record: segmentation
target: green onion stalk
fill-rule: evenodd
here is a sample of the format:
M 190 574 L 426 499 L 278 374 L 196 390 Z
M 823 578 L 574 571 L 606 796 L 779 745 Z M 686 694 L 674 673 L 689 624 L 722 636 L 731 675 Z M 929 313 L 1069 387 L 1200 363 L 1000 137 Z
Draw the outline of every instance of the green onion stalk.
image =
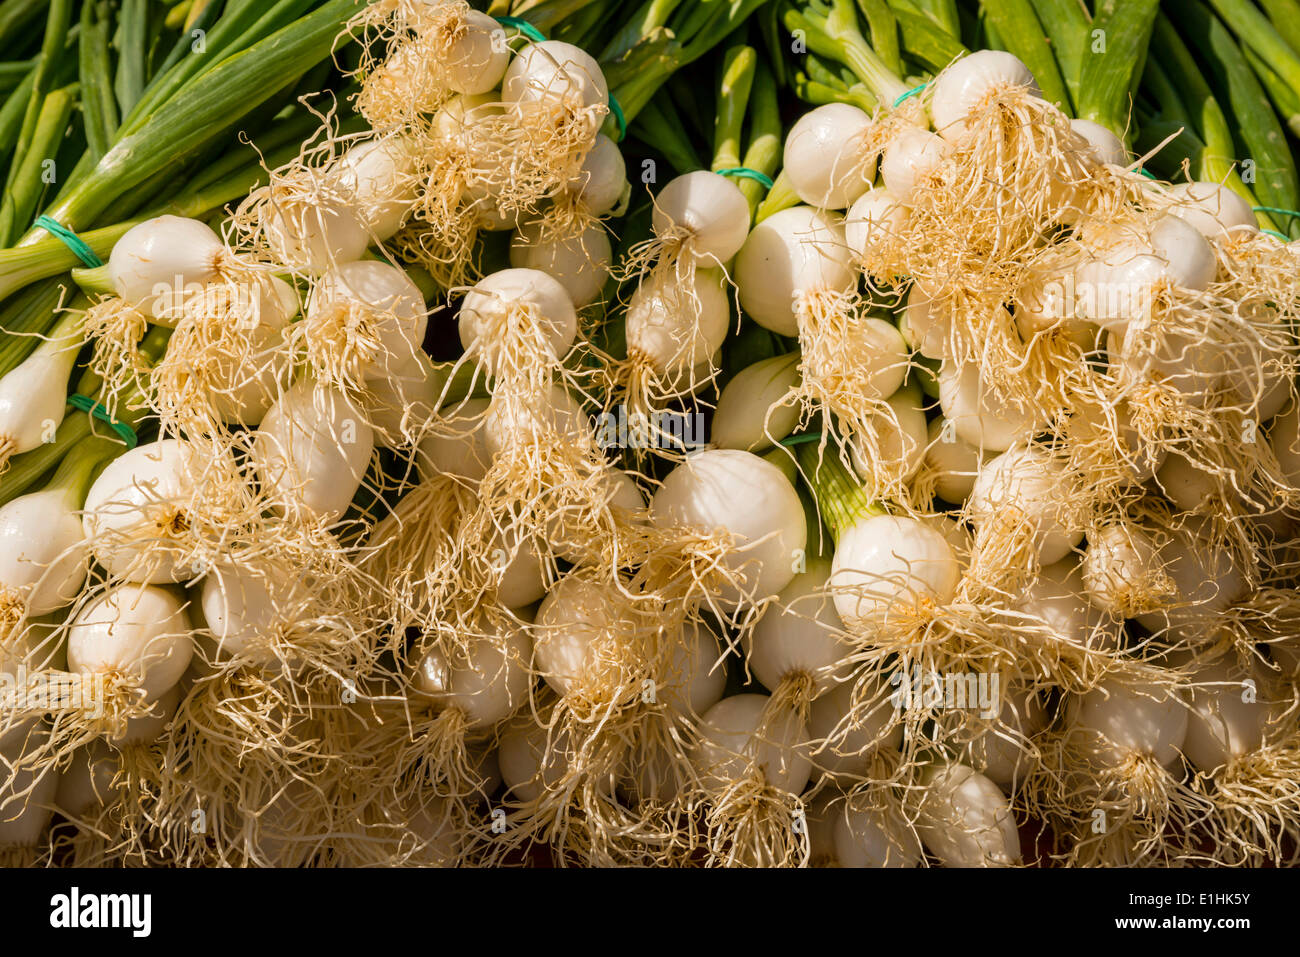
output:
M 266 11 L 246 32 L 256 34 L 275 25 L 278 29 L 208 67 L 207 54 L 188 57 L 144 93 L 123 121 L 111 149 L 83 176 L 74 175 L 45 214 L 66 227 L 78 232 L 98 226 L 100 215 L 124 194 L 167 170 L 177 157 L 198 150 L 280 90 L 286 80 L 294 79 L 332 53 L 337 36 L 355 9 L 354 0 L 331 0 L 307 15 L 280 25 L 300 4 L 282 0 Z M 242 38 L 228 38 L 221 30 L 224 20 L 208 36 L 209 49 L 216 48 L 215 58 Z M 34 228 L 27 232 L 20 243 L 27 246 L 47 237 L 44 229 Z M 251 16 L 249 10 L 261 6 L 248 3 L 237 8 L 241 17 Z
M 1201 180 L 1224 183 L 1257 208 L 1261 203 L 1238 173 L 1232 129 L 1228 117 L 1206 81 L 1201 68 L 1167 17 L 1161 15 L 1156 18 L 1151 41 L 1152 56 L 1148 58 L 1144 72 L 1142 92 L 1155 101 L 1157 110 L 1146 117 L 1137 144 L 1142 151 L 1149 152 L 1165 141 L 1170 140 L 1156 157 L 1156 166 L 1169 174 L 1186 159 L 1193 177 Z M 1267 213 L 1256 213 L 1262 228 L 1276 230 L 1277 225 Z
M 695 0 L 686 4 L 680 0 L 648 0 L 598 56 L 613 95 L 629 123 L 637 117 L 661 86 L 677 71 L 694 62 L 720 44 L 747 21 L 768 0 Z
M 1236 141 L 1253 163 L 1254 191 L 1262 206 L 1291 211 L 1300 210 L 1300 178 L 1284 129 L 1242 47 L 1253 50 L 1293 93 L 1300 90 L 1300 58 L 1253 6 L 1224 0 L 1213 4 L 1214 9 L 1196 0 L 1181 8 L 1178 25 L 1191 47 L 1196 48 L 1235 123 Z M 1282 232 L 1293 239 L 1300 238 L 1300 216 L 1291 216 Z
M 315 62 L 329 62 L 330 52 L 352 5 L 345 0 L 334 0 L 298 20 L 308 3 L 284 0 L 267 8 L 254 4 L 229 5 L 229 13 L 213 23 L 219 4 L 208 4 L 194 22 L 211 26 L 203 46 L 195 46 L 169 57 L 172 64 L 143 86 L 123 73 L 122 56 L 111 84 L 100 39 L 108 24 L 83 12 L 79 57 L 81 113 L 86 117 L 87 149 L 46 215 L 74 231 L 103 260 L 121 235 L 142 219 L 166 213 L 201 218 L 248 193 L 263 181 L 262 157 L 238 141 L 228 146 L 238 124 L 257 116 L 270 125 L 258 142 L 271 167 L 290 160 L 319 121 L 308 109 L 283 110 L 277 99 Z M 29 221 L 42 179 L 40 167 L 67 127 L 72 88 L 51 91 L 42 99 L 27 150 L 15 162 L 17 189 L 8 190 L 0 203 L 0 228 Z M 34 226 L 17 246 L 0 250 L 0 301 L 7 300 L 30 284 L 61 275 L 82 263 L 63 241 Z M 54 321 L 53 311 L 45 314 L 43 323 L 10 324 L 30 314 L 6 304 L 0 311 L 5 330 L 43 334 Z M 20 360 L 32 346 L 31 337 L 8 343 L 0 365 Z M 88 291 L 108 291 L 102 273 L 82 277 Z M 54 48 L 47 33 L 46 52 Z
M 886 510 L 866 492 L 859 481 L 840 460 L 839 456 L 825 454 L 825 437 L 817 434 L 805 434 L 787 439 L 781 444 L 794 448 L 799 465 L 815 501 L 822 520 L 833 541 L 837 543 L 844 532 L 864 518 L 886 514 Z
M 754 47 L 737 43 L 724 53 L 714 129 L 713 171 L 729 170 L 750 207 L 752 219 L 769 188 L 762 178 L 772 179 L 780 163 L 783 141 L 775 81 L 768 69 L 760 69 L 760 55 Z
M 883 46 L 883 55 L 863 34 L 857 11 L 852 0 L 812 0 L 806 4 L 786 9 L 783 18 L 784 25 L 791 35 L 802 39 L 808 51 L 818 56 L 845 65 L 858 80 L 862 88 L 857 95 L 870 97 L 873 110 L 880 105 L 891 105 L 908 92 L 909 86 L 901 79 L 901 61 L 892 45 Z
M 630 134 L 647 146 L 657 150 L 677 173 L 681 174 L 703 168 L 704 164 L 695 145 L 685 131 L 676 107 L 662 91 L 647 103 L 630 129 Z
M 892 7 L 901 38 L 901 47 L 904 59 L 904 67 L 908 72 L 935 75 L 968 50 L 961 41 L 959 28 L 955 24 L 957 17 L 955 5 L 951 6 L 953 23 L 951 27 L 937 16 L 918 12 L 907 3 L 900 2 Z
M 819 106 L 837 102 L 850 104 L 868 113 L 874 109 L 876 101 L 870 92 L 847 68 L 830 63 L 821 57 L 810 53 L 805 60 L 805 70 L 796 73 L 794 79 L 795 94 L 802 100 L 814 106 Z
M 70 455 L 84 456 L 99 455 L 106 458 L 127 451 L 127 443 L 105 423 L 85 412 L 73 408 L 55 431 L 54 439 L 36 449 L 13 457 L 6 472 L 0 479 L 0 506 L 40 485 L 42 479 Z M 142 428 L 146 418 L 145 405 L 136 383 L 129 383 L 114 403 L 117 424 L 133 431 Z M 142 340 L 137 350 L 145 367 L 157 362 L 164 354 L 170 331 L 154 326 Z M 81 375 L 74 395 L 81 396 L 103 409 L 107 396 L 103 394 L 102 381 L 90 370 Z

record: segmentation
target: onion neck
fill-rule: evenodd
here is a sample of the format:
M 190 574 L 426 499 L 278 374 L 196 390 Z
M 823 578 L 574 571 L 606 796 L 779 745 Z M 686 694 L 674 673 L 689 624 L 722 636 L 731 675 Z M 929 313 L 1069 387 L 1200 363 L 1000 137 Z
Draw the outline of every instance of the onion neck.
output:
M 886 514 L 884 508 L 870 497 L 859 481 L 844 465 L 833 451 L 829 455 L 824 442 L 807 442 L 799 446 L 797 454 L 800 466 L 811 484 L 820 514 L 833 540 L 837 543 L 842 534 L 862 519 Z
M 78 510 L 84 506 L 89 489 L 104 467 L 114 458 L 124 450 L 121 446 L 105 439 L 92 436 L 74 447 L 58 466 L 47 488 L 63 492 L 71 509 Z

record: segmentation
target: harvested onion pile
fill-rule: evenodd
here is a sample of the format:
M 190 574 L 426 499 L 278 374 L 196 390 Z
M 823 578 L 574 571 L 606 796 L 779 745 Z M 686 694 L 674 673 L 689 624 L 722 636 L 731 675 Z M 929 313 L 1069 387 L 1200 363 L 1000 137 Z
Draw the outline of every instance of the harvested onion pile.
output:
M 320 4 L 294 71 L 218 81 L 276 89 L 323 61 L 335 95 L 283 102 L 298 127 L 235 180 L 202 181 L 161 208 L 109 177 L 48 201 L 50 218 L 0 259 L 15 275 L 0 402 L 0 861 L 26 865 L 338 866 L 563 865 L 758 866 L 1254 865 L 1293 862 L 1300 823 L 1300 396 L 1300 254 L 1234 173 L 1151 177 L 1176 136 L 1134 155 L 1123 110 L 1142 60 L 1112 57 L 1098 74 L 1018 59 L 1014 32 L 966 49 L 955 16 L 905 19 L 904 48 L 860 31 L 852 2 L 652 5 L 632 34 L 591 5 L 567 16 L 533 3 L 499 19 L 460 0 Z M 813 107 L 781 128 L 782 64 L 757 52 L 783 28 L 812 38 L 792 86 Z M 48 300 L 78 238 L 89 237 L 76 300 Z M 139 131 L 131 116 L 96 133 L 87 168 L 111 167 L 113 133 Z M 210 73 L 161 74 L 197 95 L 218 88 Z M 1180 45 L 1153 7 L 1141 32 Z M 664 28 L 680 31 L 681 49 L 659 56 Z M 266 38 L 270 52 L 297 36 L 290 25 Z

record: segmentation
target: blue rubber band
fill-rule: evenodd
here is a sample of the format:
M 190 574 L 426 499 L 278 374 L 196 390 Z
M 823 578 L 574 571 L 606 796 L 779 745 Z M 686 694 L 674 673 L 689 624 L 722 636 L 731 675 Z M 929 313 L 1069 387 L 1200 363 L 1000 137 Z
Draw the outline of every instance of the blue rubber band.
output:
M 102 404 L 91 398 L 79 393 L 74 393 L 68 397 L 67 404 L 86 413 L 108 425 L 125 443 L 128 449 L 134 449 L 138 443 L 137 433 L 129 426 L 111 416 Z
M 1273 230 L 1265 229 L 1261 229 L 1260 232 L 1278 239 L 1284 243 L 1290 243 L 1291 239 L 1290 237 Z
M 758 182 L 769 190 L 774 189 L 774 181 L 764 173 L 747 167 L 735 167 L 715 171 L 718 175 L 749 179 Z
M 893 107 L 896 108 L 911 97 L 917 94 L 925 88 L 927 84 L 922 84 L 908 90 L 897 98 L 893 103 Z
M 493 18 L 503 26 L 513 28 L 533 42 L 545 42 L 546 38 L 535 26 L 522 18 L 508 16 Z
M 778 444 L 784 447 L 788 447 L 822 441 L 826 433 L 805 433 L 797 435 L 790 436 L 780 441 Z
M 100 267 L 104 264 L 91 247 L 74 232 L 47 216 L 42 215 L 36 219 L 34 225 L 45 230 L 62 241 L 77 257 L 88 268 Z

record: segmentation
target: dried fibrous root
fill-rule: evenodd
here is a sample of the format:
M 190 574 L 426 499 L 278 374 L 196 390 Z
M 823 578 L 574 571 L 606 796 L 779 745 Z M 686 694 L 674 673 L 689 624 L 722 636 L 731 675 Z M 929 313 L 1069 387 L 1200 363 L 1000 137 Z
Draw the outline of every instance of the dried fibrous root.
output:
M 759 770 L 748 776 L 729 783 L 722 789 L 709 791 L 704 811 L 704 829 L 703 865 L 711 867 L 800 867 L 807 865 L 810 853 L 806 828 L 798 823 L 804 819 L 803 802 L 799 797 L 768 783 Z
M 1101 511 L 1088 526 L 1086 533 L 1088 544 L 1081 566 L 1083 582 L 1091 602 L 1119 620 L 1134 619 L 1163 609 L 1177 599 L 1177 587 L 1161 554 L 1170 540 L 1170 535 L 1162 521 L 1142 517 L 1151 510 L 1141 508 L 1141 503 L 1129 503 L 1129 507 Z
M 499 101 L 442 110 L 434 121 L 415 130 L 418 161 L 414 213 L 406 225 L 392 240 L 400 256 L 424 267 L 442 287 L 453 289 L 478 279 L 476 248 L 481 232 L 511 225 L 541 200 L 520 200 L 508 194 L 502 171 L 510 166 L 506 145 L 515 132 Z
M 922 601 L 916 608 L 894 608 L 883 622 L 856 625 L 852 630 L 856 648 L 850 660 L 855 666 L 872 669 L 879 675 L 899 675 L 901 700 L 920 705 L 920 714 L 929 714 L 923 699 L 917 704 L 911 691 L 917 680 L 929 681 L 931 676 L 997 677 L 1000 682 L 1035 685 L 1048 683 L 1079 692 L 1089 690 L 1102 678 L 1117 671 L 1132 673 L 1148 671 L 1141 663 L 1127 661 L 1100 641 L 1081 641 L 1077 637 L 1064 635 L 1034 614 L 997 603 L 975 603 L 959 597 L 944 606 Z M 909 719 L 913 734 L 925 718 Z
M 1130 323 L 1122 345 L 1112 342 L 1108 391 L 1123 415 L 1115 415 L 1113 443 L 1143 449 L 1149 461 L 1158 462 L 1175 453 L 1265 508 L 1275 494 L 1294 500 L 1260 425 L 1261 418 L 1274 413 L 1289 395 L 1296 360 L 1274 321 L 1253 319 L 1239 305 L 1208 294 L 1180 293 L 1175 297 L 1157 293 L 1150 316 Z
M 584 200 L 580 191 L 569 188 L 559 193 L 541 209 L 540 213 L 531 223 L 530 233 L 537 242 L 550 245 L 578 242 L 594 228 L 603 228 L 604 217 L 594 213 Z
M 533 847 L 547 846 L 559 863 L 583 866 L 644 866 L 677 863 L 685 856 L 681 838 L 681 812 L 675 798 L 689 787 L 689 725 L 682 717 L 651 703 L 627 701 L 590 721 L 578 721 L 570 708 L 549 699 L 540 703 L 537 715 L 521 715 L 515 727 L 503 734 L 501 748 L 527 747 L 537 773 L 508 791 L 509 827 L 484 841 L 483 861 L 498 862 L 515 857 Z
M 934 711 L 934 727 L 926 729 L 931 747 L 942 747 L 955 752 L 963 763 L 982 773 L 1010 795 L 1014 795 L 1024 784 L 1032 770 L 1041 764 L 1040 740 L 1049 727 L 1051 719 L 1048 703 L 1053 696 L 1054 688 L 1046 678 L 1038 688 L 1017 676 L 984 675 L 933 676 L 926 690 L 939 705 Z M 966 684 L 965 702 L 957 689 L 950 691 L 946 685 L 953 682 Z
M 106 498 L 87 517 L 87 538 L 92 553 L 118 579 L 128 581 L 197 581 L 219 560 L 230 541 L 256 542 L 264 548 L 299 534 L 295 523 L 266 518 L 266 492 L 249 483 L 234 453 L 244 439 L 231 434 L 210 434 L 183 441 L 177 453 L 182 460 L 173 480 L 140 479 L 118 490 L 106 491 Z
M 354 74 L 361 79 L 361 89 L 356 96 L 356 108 L 372 128 L 384 129 L 414 122 L 421 114 L 429 113 L 454 92 L 449 84 L 448 65 L 467 30 L 467 17 L 473 10 L 465 0 L 440 0 L 432 3 L 421 0 L 384 0 L 368 4 L 349 21 L 348 30 L 361 36 L 362 59 Z
M 450 289 L 464 284 L 473 276 L 472 254 L 478 231 L 511 228 L 539 214 L 547 201 L 563 195 L 576 180 L 608 109 L 604 105 L 580 108 L 564 103 L 551 104 L 556 108 L 505 107 L 498 100 L 445 109 L 419 132 L 422 180 L 411 226 L 398 237 L 402 253 L 417 260 Z
M 150 318 L 118 297 L 107 297 L 91 305 L 85 313 L 85 338 L 93 347 L 88 367 L 102 380 L 101 402 L 116 419 L 121 398 L 149 382 L 149 367 L 138 348 L 148 329 Z
M 464 710 L 454 707 L 436 710 L 415 705 L 408 716 L 403 745 L 392 755 L 393 766 L 404 769 L 400 795 L 409 798 L 421 792 L 452 800 L 468 800 L 476 794 L 480 780 L 470 738 L 473 722 Z
M 176 434 L 203 435 L 219 432 L 226 424 L 256 426 L 288 382 L 292 362 L 283 337 L 288 319 L 298 309 L 290 287 L 273 277 L 247 270 L 187 292 L 165 354 L 149 373 L 147 399 L 166 431 Z
M 164 746 L 158 741 L 116 741 L 110 754 L 113 774 L 106 793 L 100 796 L 102 803 L 82 819 L 72 821 L 76 828 L 70 842 L 74 859 L 97 858 L 121 866 L 156 866 L 171 863 L 159 849 L 167 845 L 167 841 L 156 832 L 152 822 L 158 818 L 156 811 L 159 790 L 164 774 Z M 177 703 L 179 691 L 177 697 L 165 696 L 158 704 L 164 710 L 149 718 L 151 725 L 164 713 L 170 721 L 169 709 Z
M 0 662 L 8 657 L 7 652 L 12 636 L 20 632 L 27 615 L 27 601 L 24 594 L 7 585 L 0 585 Z
M 443 288 L 457 288 L 477 281 L 483 277 L 478 265 L 481 260 L 482 239 L 485 231 L 483 219 L 473 207 L 453 205 L 450 213 L 438 217 L 438 228 L 429 228 L 423 218 L 414 220 L 392 237 L 391 246 L 403 261 L 416 264 L 428 272 L 435 283 Z
M 908 263 L 908 271 L 927 292 L 949 289 L 957 276 L 963 285 L 991 302 L 1008 302 L 1022 283 L 1024 266 L 1041 246 L 1046 232 L 1056 223 L 1081 217 L 1078 188 L 1087 183 L 1098 191 L 1104 183 L 1093 176 L 1095 165 L 1087 156 L 1087 144 L 1060 111 L 1022 87 L 995 89 L 966 117 L 964 133 L 935 170 L 927 189 L 916 192 L 904 226 L 894 238 Z M 1094 208 L 1100 200 L 1094 195 L 1086 200 Z
M 564 692 L 537 719 L 539 732 L 552 742 L 562 742 L 566 760 L 555 770 L 544 770 L 546 788 L 528 807 L 527 822 L 565 855 L 588 862 L 644 863 L 672 858 L 676 836 L 671 822 L 676 799 L 695 784 L 690 758 L 695 710 L 713 704 L 722 694 L 725 677 L 717 665 L 722 653 L 714 636 L 684 605 L 666 605 L 656 598 L 632 599 L 602 580 L 604 572 L 583 570 L 559 584 L 554 602 L 544 603 L 535 624 L 536 658 L 544 679 Z M 566 647 L 576 639 L 586 648 L 577 674 L 568 674 Z M 604 597 L 597 607 L 588 604 L 597 594 Z M 558 663 L 566 673 L 550 673 Z
M 157 797 L 146 818 L 149 830 L 162 840 L 159 850 L 178 860 L 204 859 L 223 864 L 304 863 L 295 856 L 306 849 L 297 837 L 322 833 L 315 829 L 348 809 L 339 808 L 329 786 L 361 765 L 364 757 L 349 749 L 343 736 L 331 730 L 347 720 L 357 691 L 327 675 L 309 684 L 232 664 L 197 680 L 183 700 L 162 743 L 166 772 L 157 783 Z M 275 846 L 269 850 L 259 844 L 264 837 Z
M 671 279 L 667 273 L 653 273 L 645 277 L 629 303 L 626 321 L 627 352 L 623 358 L 600 354 L 592 346 L 587 348 L 600 363 L 599 383 L 603 396 L 602 436 L 597 439 L 605 447 L 622 446 L 639 463 L 652 455 L 678 461 L 704 444 L 701 408 L 710 404 L 699 395 L 717 380 L 719 351 L 728 331 L 729 307 L 724 275 L 718 270 L 697 270 L 692 259 L 690 266 L 678 261 L 676 271 L 682 274 Z M 688 411 L 674 411 L 670 405 L 684 401 Z M 625 422 L 626 435 L 619 434 Z
M 375 685 L 383 692 L 374 694 L 364 714 L 368 729 L 361 733 L 362 753 L 373 756 L 370 768 L 360 777 L 375 789 L 396 789 L 397 797 L 408 802 L 433 794 L 467 810 L 483 797 L 483 775 L 478 745 L 491 738 L 493 730 L 522 706 L 528 697 L 531 642 L 526 626 L 508 610 L 484 604 L 465 613 L 459 620 L 444 620 L 418 638 L 410 656 L 415 663 L 405 674 Z
M 1048 505 L 1045 514 L 1033 514 L 1013 502 L 998 502 L 978 516 L 971 555 L 957 593 L 960 599 L 977 606 L 993 605 L 1015 599 L 1034 581 L 1041 567 L 1040 557 L 1045 538 L 1056 533 L 1046 527 L 1049 523 L 1060 529 L 1077 529 L 1083 527 L 1083 495 L 1067 483 L 1053 489 L 1056 499 Z
M 1300 740 L 1293 731 L 1290 735 L 1232 760 L 1209 773 L 1198 773 L 1194 784 L 1214 806 L 1206 829 L 1213 838 L 1213 863 L 1225 866 L 1256 866 L 1266 863 L 1282 866 L 1294 852 L 1294 843 L 1300 827 Z
M 722 530 L 683 526 L 654 527 L 632 526 L 627 547 L 618 557 L 637 570 L 629 583 L 633 594 L 660 602 L 666 608 L 682 607 L 689 617 L 700 618 L 705 614 L 735 631 L 727 647 L 739 648 L 742 635 L 760 618 L 770 601 L 760 600 L 755 592 L 757 584 L 749 555 L 757 543 L 738 544 L 730 534 Z
M 800 349 L 799 378 L 787 401 L 798 402 L 802 409 L 801 428 L 823 413 L 833 417 L 835 427 L 830 432 L 842 463 L 858 475 L 868 498 L 889 500 L 908 508 L 912 500 L 908 484 L 923 452 L 915 420 L 921 409 L 921 397 L 901 389 L 911 369 L 908 349 L 898 331 L 886 321 L 867 315 L 856 291 L 844 292 L 826 289 L 803 294 L 797 307 Z M 818 451 L 825 452 L 825 440 Z
M 1089 696 L 1096 706 L 1105 709 L 1109 698 L 1120 693 L 1122 707 L 1136 707 L 1141 717 L 1131 727 L 1114 711 L 1106 733 L 1086 727 L 1075 716 L 1084 712 L 1077 698 L 1067 707 L 1064 728 L 1045 734 L 1039 745 L 1043 760 L 1029 775 L 1020 797 L 1030 812 L 1050 824 L 1062 840 L 1061 862 L 1073 866 L 1157 866 L 1170 863 L 1180 852 L 1181 835 L 1198 832 L 1213 813 L 1213 803 L 1193 784 L 1180 753 L 1185 728 L 1178 715 L 1186 705 L 1170 682 L 1178 680 L 1172 672 L 1162 685 L 1148 683 L 1143 677 L 1128 687 L 1112 679 Z M 1104 724 L 1109 718 L 1098 715 L 1093 717 Z
M 1078 399 L 1069 414 L 1058 419 L 1053 431 L 1067 474 L 1088 475 L 1088 480 L 1079 490 L 1087 496 L 1079 507 L 1102 521 L 1109 515 L 1123 512 L 1129 502 L 1145 493 L 1141 483 L 1153 477 L 1168 456 L 1165 448 L 1149 444 L 1140 437 L 1131 425 L 1131 414 L 1125 401 L 1095 393 L 1085 396 L 1077 392 Z
M 490 582 L 486 577 L 473 582 L 474 573 L 483 571 L 482 563 L 473 560 L 479 549 L 462 535 L 467 519 L 478 506 L 478 498 L 465 482 L 451 475 L 433 475 L 406 493 L 386 516 L 374 526 L 360 549 L 358 563 L 366 578 L 359 586 L 369 602 L 371 616 L 399 637 L 406 628 L 432 622 L 443 607 L 461 597 L 487 594 Z
M 1300 634 L 1300 595 L 1294 586 L 1264 586 L 1250 589 L 1246 597 L 1232 604 L 1215 617 L 1209 638 L 1203 646 L 1204 654 L 1211 655 L 1232 650 L 1244 659 L 1259 657 L 1262 648 L 1277 646 L 1284 651 Z
M 343 556 L 323 550 L 284 548 L 271 552 L 261 547 L 232 547 L 226 559 L 210 571 L 202 587 L 201 600 L 207 627 L 200 634 L 198 653 L 209 668 L 244 667 L 282 676 L 283 680 L 316 682 L 330 676 L 341 685 L 370 677 L 384 648 L 381 633 L 365 624 L 362 576 Z
M 1095 330 L 1067 316 L 1027 317 L 1029 298 L 1028 285 L 1036 274 L 1035 267 L 1027 266 L 1006 300 L 959 279 L 944 287 L 929 287 L 918 281 L 911 286 L 902 320 L 906 322 L 910 343 L 924 354 L 944 356 L 940 391 L 949 390 L 954 398 L 977 383 L 984 413 L 1024 424 L 1026 432 L 1048 426 L 1069 415 L 1084 398 L 1102 394 L 1096 373 L 1089 364 Z M 978 370 L 978 380 L 967 384 L 968 370 Z M 1016 303 L 1017 316 L 1008 311 L 1007 302 Z
M 299 277 L 319 276 L 336 266 L 357 261 L 375 238 L 346 178 L 339 176 L 333 165 L 342 151 L 357 141 L 357 137 L 338 134 L 332 112 L 320 115 L 322 122 L 316 134 L 304 144 L 298 156 L 268 173 L 268 182 L 245 197 L 231 215 L 226 230 L 227 242 L 247 265 L 267 267 Z
M 464 863 L 467 836 L 477 823 L 455 804 L 432 796 L 421 797 L 415 803 L 387 795 L 363 805 L 358 821 L 348 823 L 345 832 L 331 835 L 328 859 L 330 865 L 348 867 L 451 867 Z
M 39 863 L 43 867 L 60 866 L 84 868 L 99 868 L 125 865 L 131 859 L 128 853 L 120 847 L 122 838 L 115 832 L 106 810 L 94 819 L 86 820 L 72 820 L 62 823 L 55 823 L 51 828 L 48 845 Z
M 1078 211 L 1073 217 L 1075 226 L 1101 225 L 1118 222 L 1132 216 L 1134 210 L 1150 206 L 1152 194 L 1151 179 L 1140 171 L 1146 156 L 1124 167 L 1111 164 L 1096 165 L 1083 180 L 1072 184 L 1073 196 L 1072 209 Z
M 1032 796 L 1034 809 L 1050 824 L 1064 850 L 1055 857 L 1064 866 L 1170 866 L 1181 853 L 1181 835 L 1203 827 L 1212 810 L 1210 803 L 1187 783 L 1146 755 L 1133 754 L 1120 766 L 1095 767 L 1088 764 L 1088 755 L 1075 747 L 1061 754 L 1049 748 L 1039 769 L 1032 773 L 1025 790 Z M 1076 762 L 1062 768 L 1060 760 Z
M 66 661 L 66 652 L 63 646 L 63 633 L 61 629 L 66 616 L 62 610 L 39 616 L 30 616 L 26 595 L 6 586 L 0 586 L 0 692 L 17 669 L 24 668 L 29 672 L 58 667 Z
M 1259 231 L 1233 230 L 1217 238 L 1216 247 L 1219 268 L 1215 286 L 1225 297 L 1242 303 L 1249 311 L 1264 305 L 1285 323 L 1292 322 L 1300 305 L 1300 272 L 1297 268 L 1297 251 L 1289 244 Z
M 492 460 L 477 489 L 480 507 L 467 525 L 467 534 L 484 543 L 496 543 L 511 560 L 522 550 L 535 552 L 545 567 L 552 564 L 547 545 L 595 561 L 616 554 L 625 547 L 623 540 L 633 533 L 627 520 L 618 518 L 610 503 L 619 486 L 611 486 L 611 470 L 587 426 L 586 415 L 574 406 L 558 412 L 553 399 L 542 393 L 540 402 L 497 390 L 488 411 L 489 446 L 494 446 Z M 581 541 L 570 541 L 580 529 Z
M 601 371 L 609 377 L 609 386 L 605 394 L 606 411 L 601 413 L 596 432 L 596 441 L 610 449 L 620 448 L 637 468 L 648 468 L 648 462 L 658 459 L 678 463 L 705 445 L 703 410 L 709 404 L 703 399 L 694 399 L 685 411 L 674 410 L 671 405 L 682 396 L 692 396 L 716 380 L 719 370 L 710 358 L 690 369 L 662 372 L 656 360 L 639 351 L 631 351 L 625 359 L 611 359 Z
M 130 722 L 150 718 L 156 704 L 148 699 L 137 675 L 112 672 L 89 674 L 47 670 L 30 675 L 26 687 L 9 689 L 0 711 L 0 738 L 17 743 L 19 754 L 2 759 L 14 782 L 24 782 L 21 788 L 15 784 L 0 792 L 0 817 L 12 817 L 45 789 L 50 791 L 47 801 L 52 800 L 55 783 L 78 751 L 103 739 L 119 738 L 127 733 Z
M 42 759 L 51 744 L 48 727 L 38 716 L 15 727 L 7 720 L 0 730 L 0 857 L 6 866 L 34 867 L 48 851 L 48 830 L 54 808 L 58 776 Z M 10 718 L 10 703 L 6 701 L 3 713 L 6 719 Z

